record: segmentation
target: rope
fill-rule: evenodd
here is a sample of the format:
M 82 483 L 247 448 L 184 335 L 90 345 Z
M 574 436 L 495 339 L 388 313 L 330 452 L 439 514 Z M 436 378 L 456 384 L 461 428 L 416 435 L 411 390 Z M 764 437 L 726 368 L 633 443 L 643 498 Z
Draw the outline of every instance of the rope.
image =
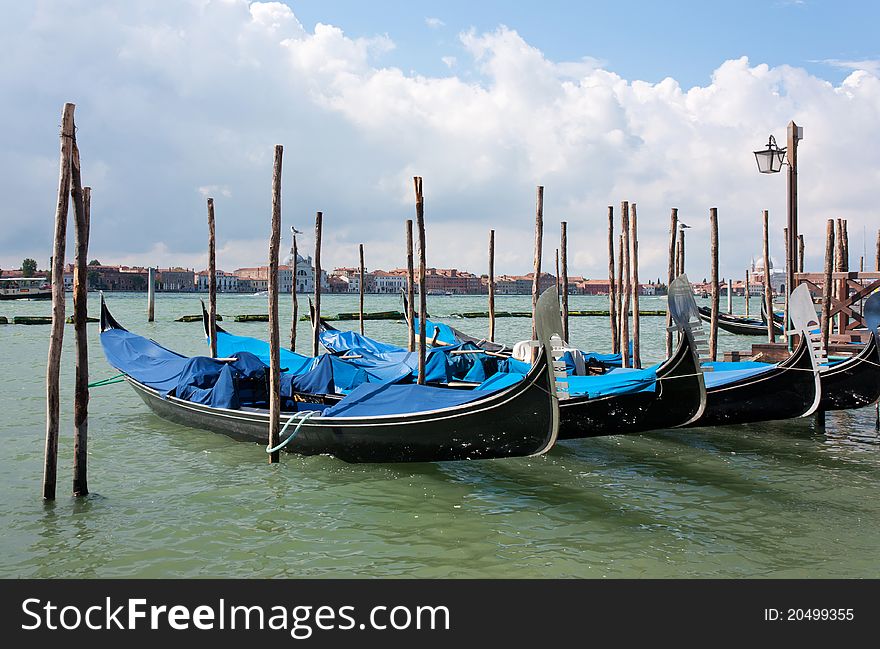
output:
M 107 378 L 88 384 L 87 388 L 97 387 L 101 387 L 105 385 L 122 382 L 124 379 L 125 374 L 123 372 L 112 377 Z
M 302 425 L 312 416 L 318 413 L 318 411 L 310 410 L 306 411 L 298 412 L 289 417 L 279 433 L 279 437 L 285 432 L 291 423 L 295 420 L 298 422 L 293 432 L 286 440 L 274 448 L 267 446 L 266 451 L 268 453 L 274 453 L 284 448 L 287 444 L 291 442 L 298 433 Z

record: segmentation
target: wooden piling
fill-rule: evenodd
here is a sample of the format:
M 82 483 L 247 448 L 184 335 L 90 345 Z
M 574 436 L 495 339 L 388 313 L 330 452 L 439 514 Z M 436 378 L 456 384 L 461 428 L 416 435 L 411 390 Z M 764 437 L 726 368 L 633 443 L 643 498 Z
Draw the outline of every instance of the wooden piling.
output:
M 489 323 L 488 340 L 493 343 L 495 339 L 495 289 L 494 266 L 495 238 L 495 230 L 491 229 L 489 235 L 489 246 L 488 251 L 489 261 L 488 284 L 488 313 Z
M 804 273 L 804 255 L 805 251 L 804 234 L 798 234 L 798 249 L 797 268 L 799 273 Z
M 73 473 L 73 496 L 79 497 L 88 495 L 88 427 L 89 381 L 87 319 L 87 262 L 90 220 L 90 210 L 91 188 L 82 186 L 79 150 L 74 135 L 72 154 L 71 177 L 71 196 L 74 207 L 75 239 L 75 253 L 73 295 L 73 315 L 75 331 L 76 352 L 74 410 L 74 450 Z
M 533 272 L 532 293 L 532 323 L 531 340 L 537 340 L 536 316 L 536 311 L 539 294 L 539 286 L 541 271 L 543 227 L 543 200 L 544 186 L 538 186 L 536 193 L 536 207 L 535 230 Z M 533 347 L 532 354 L 532 361 L 534 362 L 537 350 Z
M 750 273 L 749 269 L 746 269 L 745 274 L 745 288 L 744 292 L 745 302 L 745 316 L 749 317 L 750 305 Z
M 156 270 L 153 266 L 148 269 L 148 301 L 147 310 L 148 322 L 153 322 L 155 315 L 155 296 L 156 274 Z
M 880 229 L 878 229 L 877 236 L 875 258 L 875 272 L 880 272 Z
M 843 272 L 844 268 L 843 229 L 843 220 L 839 218 L 836 221 L 835 252 L 835 257 L 834 268 L 835 272 Z M 845 298 L 845 280 L 836 280 L 835 295 L 838 300 L 843 301 Z M 842 312 L 837 315 L 837 332 L 843 335 L 845 324 L 844 316 Z
M 623 314 L 623 294 L 625 289 L 623 276 L 624 268 L 623 234 L 618 234 L 617 267 L 617 288 L 615 296 L 616 306 L 616 320 L 613 325 L 617 335 L 617 348 L 615 353 L 621 353 L 623 345 L 622 335 L 623 331 L 622 312 Z
M 773 312 L 772 289 L 770 279 L 769 231 L 769 211 L 764 209 L 762 213 L 763 219 L 763 268 L 764 302 L 767 315 L 768 342 L 772 343 L 775 342 L 775 336 Z
M 631 367 L 629 350 L 630 340 L 629 319 L 631 283 L 631 268 L 629 234 L 629 204 L 624 200 L 621 204 L 621 226 L 622 239 L 621 243 L 623 264 L 623 273 L 621 277 L 622 296 L 620 313 L 621 323 L 621 343 L 622 367 Z
M 217 358 L 216 305 L 216 253 L 215 224 L 214 201 L 212 197 L 207 197 L 208 231 L 209 238 L 208 243 L 208 262 L 209 284 L 209 322 L 210 354 L 212 358 Z
M 312 347 L 312 355 L 316 357 L 319 353 L 319 323 L 321 315 L 321 262 L 320 258 L 321 252 L 322 223 L 323 213 L 319 211 L 316 214 L 315 226 L 314 279 L 314 295 L 313 302 L 314 309 Z
M 417 383 L 421 385 L 425 384 L 426 338 L 426 316 L 427 312 L 426 301 L 426 253 L 425 246 L 426 240 L 424 214 L 423 182 L 421 177 L 414 177 L 414 183 L 416 206 L 416 224 L 418 232 L 419 250 L 419 299 L 418 374 Z
M 629 255 L 631 268 L 631 281 L 633 324 L 632 328 L 633 350 L 633 362 L 632 366 L 636 368 L 641 368 L 640 351 L 640 318 L 638 261 L 637 212 L 636 203 L 631 203 L 630 208 L 630 251 Z
M 47 397 L 47 420 L 44 461 L 43 490 L 43 499 L 54 500 L 56 493 L 57 461 L 60 401 L 59 390 L 59 378 L 65 316 L 65 301 L 63 281 L 67 222 L 71 176 L 71 164 L 75 130 L 74 121 L 75 104 L 66 103 L 63 108 L 60 138 L 60 167 L 55 219 L 53 253 L 51 270 L 52 320 L 47 363 L 46 393 Z
M 784 297 L 783 336 L 783 342 L 788 341 L 790 346 L 789 351 L 794 351 L 791 346 L 792 340 L 785 332 L 790 328 L 789 305 L 789 301 L 788 297 L 794 287 L 792 286 L 786 286 Z M 783 235 L 785 259 L 790 261 L 790 240 L 788 227 L 783 228 Z
M 405 223 L 407 253 L 407 312 L 406 316 L 408 324 L 408 352 L 414 352 L 416 348 L 415 343 L 414 315 L 415 309 L 414 301 L 415 289 L 413 241 L 413 221 L 409 219 Z
M 727 314 L 733 314 L 732 305 L 732 279 L 729 277 L 726 283 L 727 285 Z
M 281 405 L 280 382 L 280 341 L 278 299 L 278 258 L 280 243 L 282 162 L 283 150 L 282 145 L 275 145 L 272 184 L 272 200 L 271 231 L 269 248 L 268 293 L 270 361 L 269 420 L 269 448 L 276 448 L 280 442 L 280 419 Z M 281 459 L 277 450 L 269 454 L 269 464 L 276 463 Z
M 712 289 L 711 304 L 711 315 L 709 337 L 709 356 L 712 361 L 717 360 L 717 352 L 718 320 L 720 308 L 720 298 L 718 252 L 718 232 L 717 211 L 717 207 L 711 207 L 710 212 L 711 268 L 710 270 L 711 276 L 710 280 Z
M 677 261 L 676 256 L 677 232 L 678 218 L 678 208 L 671 208 L 668 253 L 667 292 L 669 287 L 676 277 L 676 265 Z M 672 324 L 671 311 L 667 308 L 666 324 L 667 328 L 665 339 L 666 343 L 666 358 L 671 358 L 673 349 L 673 335 L 669 328 Z
M 680 250 L 680 258 L 679 256 L 680 265 L 679 274 L 685 274 L 686 272 L 685 258 L 686 250 L 686 234 L 684 229 L 679 228 Z
M 293 240 L 291 252 L 292 254 L 292 277 L 293 277 L 291 289 L 292 301 L 292 318 L 290 334 L 290 350 L 296 353 L 296 345 L 298 314 L 297 281 L 298 251 L 295 228 L 291 226 Z
M 614 227 L 613 206 L 608 206 L 608 267 L 609 289 L 609 313 L 611 329 L 612 353 L 619 353 L 619 338 L 617 304 L 617 286 L 615 272 Z
M 567 243 L 567 222 L 562 220 L 561 225 L 560 260 L 561 264 L 562 302 L 562 314 L 563 338 L 565 342 L 569 342 L 569 314 L 568 291 Z
M 828 219 L 826 226 L 826 237 L 823 290 L 822 297 L 822 316 L 821 327 L 823 348 L 827 354 L 829 337 L 831 330 L 831 304 L 833 293 L 833 285 L 832 275 L 834 263 L 835 239 L 834 219 Z
M 359 246 L 359 309 L 360 331 L 361 336 L 365 334 L 364 319 L 364 301 L 365 285 L 364 287 L 365 277 L 364 248 L 362 242 Z

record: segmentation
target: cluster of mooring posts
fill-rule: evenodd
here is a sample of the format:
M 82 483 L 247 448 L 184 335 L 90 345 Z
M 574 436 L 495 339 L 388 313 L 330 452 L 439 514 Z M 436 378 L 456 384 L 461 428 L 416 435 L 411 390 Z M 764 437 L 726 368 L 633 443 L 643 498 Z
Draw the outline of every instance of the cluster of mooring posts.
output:
M 75 104 L 65 103 L 62 113 L 60 140 L 60 167 L 55 218 L 53 253 L 51 269 L 52 313 L 46 381 L 47 415 L 42 492 L 44 500 L 54 500 L 56 496 L 57 467 L 60 421 L 60 368 L 65 318 L 65 302 L 63 277 L 69 204 L 74 203 L 75 251 L 73 297 L 73 317 L 76 345 L 75 389 L 73 418 L 74 424 L 73 495 L 79 497 L 88 495 L 88 411 L 89 395 L 87 341 L 87 261 L 90 220 L 91 188 L 83 186 L 81 163 L 74 118 Z
M 74 315 L 76 342 L 76 385 L 74 407 L 74 496 L 88 495 L 87 470 L 88 412 L 89 393 L 86 332 L 86 281 L 91 189 L 82 185 L 81 162 L 75 134 L 74 105 L 69 103 L 63 109 L 60 145 L 60 169 L 52 267 L 52 318 L 47 370 L 47 420 L 43 496 L 47 501 L 55 498 L 59 420 L 59 372 L 65 313 L 63 273 L 68 204 L 73 201 L 75 228 Z M 569 317 L 576 315 L 602 315 L 610 319 L 612 352 L 621 355 L 623 367 L 641 368 L 640 321 L 641 315 L 666 315 L 665 347 L 668 358 L 674 349 L 669 311 L 639 311 L 639 257 L 637 203 L 622 200 L 618 230 L 612 205 L 607 207 L 609 307 L 607 311 L 569 311 L 567 222 L 560 223 L 560 244 L 556 251 L 556 277 L 560 294 L 564 345 L 569 342 Z M 786 260 L 795 284 L 807 284 L 821 306 L 822 345 L 830 353 L 844 351 L 843 345 L 864 341 L 864 319 L 856 305 L 880 287 L 880 230 L 878 234 L 874 272 L 864 271 L 864 257 L 857 272 L 850 270 L 846 219 L 827 220 L 824 273 L 807 273 L 803 271 L 804 236 L 784 229 Z M 418 274 L 414 262 L 413 219 L 405 222 L 407 268 L 406 313 L 367 314 L 364 310 L 365 276 L 364 245 L 359 243 L 359 332 L 365 334 L 365 321 L 372 316 L 405 316 L 408 325 L 408 350 L 418 352 L 418 384 L 424 384 L 427 347 L 436 342 L 437 331 L 429 343 L 426 328 L 426 251 L 425 206 L 422 177 L 413 177 L 418 248 Z M 268 315 L 235 316 L 235 319 L 268 320 L 270 355 L 269 380 L 269 463 L 279 462 L 281 398 L 280 393 L 280 340 L 278 302 L 278 272 L 281 225 L 282 145 L 274 146 L 269 247 Z M 495 229 L 488 231 L 488 312 L 461 316 L 488 316 L 488 340 L 495 342 L 495 319 L 504 315 L 532 315 L 532 338 L 537 337 L 536 316 L 543 252 L 544 186 L 536 187 L 534 257 L 531 314 L 498 313 L 495 308 Z M 753 345 L 749 358 L 771 361 L 783 359 L 790 345 L 775 342 L 773 298 L 769 270 L 769 213 L 762 211 L 763 238 L 763 309 L 767 315 L 767 343 Z M 720 305 L 718 209 L 709 209 L 711 314 L 707 355 L 716 361 Z M 207 197 L 210 355 L 217 359 L 216 321 L 222 319 L 217 312 L 215 203 Z M 323 212 L 315 212 L 314 293 L 311 306 L 312 354 L 318 356 L 321 312 L 321 259 Z M 671 208 L 666 285 L 685 272 L 685 229 L 690 228 L 680 220 L 678 208 Z M 296 295 L 297 231 L 293 227 L 290 257 L 294 270 L 290 348 L 295 351 L 298 304 Z M 155 268 L 149 268 L 147 320 L 155 320 Z M 749 315 L 750 277 L 746 270 L 745 309 Z M 740 360 L 747 355 L 743 352 L 728 352 L 724 360 Z M 731 310 L 732 282 L 727 280 L 728 314 Z M 782 327 L 788 329 L 787 299 Z M 419 311 L 413 304 L 418 281 Z M 354 314 L 340 314 L 337 319 L 354 319 Z M 418 315 L 418 333 L 412 325 Z M 183 316 L 182 321 L 194 320 L 195 316 Z

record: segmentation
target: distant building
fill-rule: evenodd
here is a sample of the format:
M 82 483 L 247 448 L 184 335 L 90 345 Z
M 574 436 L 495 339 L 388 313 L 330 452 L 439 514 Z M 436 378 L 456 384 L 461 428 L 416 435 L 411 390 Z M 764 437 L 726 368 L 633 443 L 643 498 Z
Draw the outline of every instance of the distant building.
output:
M 167 292 L 191 292 L 195 291 L 195 275 L 194 270 L 177 267 L 166 269 L 159 269 L 156 275 L 156 290 Z

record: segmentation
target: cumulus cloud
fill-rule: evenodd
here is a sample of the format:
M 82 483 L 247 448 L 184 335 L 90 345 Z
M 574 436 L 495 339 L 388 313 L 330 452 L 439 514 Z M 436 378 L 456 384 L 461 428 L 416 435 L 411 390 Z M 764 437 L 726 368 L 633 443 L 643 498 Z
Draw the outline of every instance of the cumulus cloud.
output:
M 427 26 L 433 29 L 437 29 L 445 26 L 445 22 L 440 19 L 436 17 L 428 17 L 424 19 Z
M 545 185 L 546 261 L 551 261 L 560 220 L 569 221 L 571 275 L 603 276 L 606 207 L 627 200 L 638 203 L 642 276 L 663 276 L 669 208 L 676 206 L 689 225 L 688 264 L 702 278 L 708 265 L 708 207 L 719 207 L 722 273 L 741 275 L 752 255 L 760 252 L 760 210 L 770 209 L 774 255 L 781 258 L 785 203 L 785 178 L 758 175 L 752 154 L 773 132 L 781 142 L 790 118 L 806 128 L 800 151 L 800 220 L 807 242 L 807 267 L 820 268 L 825 218 L 850 218 L 850 234 L 876 230 L 877 217 L 868 211 L 880 174 L 880 144 L 874 127 L 880 116 L 880 81 L 875 70 L 862 65 L 837 86 L 793 66 L 772 67 L 743 58 L 719 62 L 709 84 L 684 90 L 673 77 L 654 83 L 625 79 L 589 55 L 575 61 L 553 61 L 509 27 L 460 34 L 464 55 L 446 76 L 427 76 L 382 65 L 382 56 L 395 45 L 386 35 L 355 39 L 336 26 L 320 23 L 306 30 L 287 5 L 239 0 L 202 0 L 168 6 L 144 0 L 120 3 L 105 0 L 83 5 L 18 3 L 0 29 L 9 55 L 0 60 L 0 82 L 8 99 L 0 105 L 3 124 L 16 124 L 0 152 L 0 189 L 8 199 L 0 216 L 0 265 L 17 264 L 25 256 L 49 260 L 57 166 L 57 123 L 63 101 L 75 101 L 85 178 L 93 187 L 92 252 L 103 261 L 204 265 L 204 195 L 214 194 L 221 268 L 264 263 L 269 226 L 272 146 L 285 144 L 283 221 L 308 233 L 316 211 L 324 211 L 326 265 L 354 264 L 357 243 L 364 242 L 371 268 L 403 265 L 403 220 L 414 216 L 412 175 L 424 176 L 429 264 L 482 270 L 488 228 L 497 228 L 499 273 L 529 271 L 536 185 Z

